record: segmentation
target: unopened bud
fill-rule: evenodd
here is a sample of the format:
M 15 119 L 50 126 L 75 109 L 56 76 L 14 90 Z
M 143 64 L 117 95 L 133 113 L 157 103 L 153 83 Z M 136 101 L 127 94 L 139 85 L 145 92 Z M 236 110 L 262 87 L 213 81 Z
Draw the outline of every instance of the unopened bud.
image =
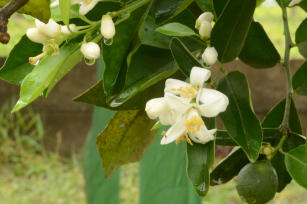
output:
M 145 110 L 147 114 L 150 119 L 156 119 L 162 113 L 166 111 L 166 105 L 163 98 L 155 98 L 150 100 L 146 103 L 146 105 Z
M 201 24 L 206 21 L 206 22 L 210 22 L 208 23 L 212 22 L 212 21 L 214 17 L 212 13 L 210 12 L 205 12 L 203 13 L 197 18 L 195 26 L 196 29 L 199 29 Z
M 204 23 L 201 23 L 199 30 L 199 34 L 202 40 L 203 39 L 209 39 L 211 35 L 212 27 L 211 23 L 210 23 L 206 21 L 202 22 Z
M 36 28 L 31 28 L 27 30 L 26 34 L 29 39 L 34 42 L 42 44 L 46 42 L 48 39 L 48 37 L 42 33 Z
M 204 62 L 208 65 L 212 65 L 216 63 L 218 55 L 218 54 L 215 48 L 213 47 L 207 47 L 202 55 L 202 58 Z
M 103 15 L 101 21 L 101 32 L 102 36 L 106 39 L 112 39 L 114 36 L 116 32 L 115 30 L 115 26 L 111 16 L 109 15 Z
M 44 23 L 37 19 L 35 19 L 36 28 L 42 33 L 51 38 L 55 38 L 56 37 L 60 34 L 61 30 L 61 26 L 54 21 L 55 20 L 49 19 L 49 20 L 47 24 Z
M 82 44 L 81 48 L 80 49 L 82 53 L 86 59 L 98 59 L 100 56 L 100 48 L 97 43 L 93 42 L 89 42 L 89 43 Z

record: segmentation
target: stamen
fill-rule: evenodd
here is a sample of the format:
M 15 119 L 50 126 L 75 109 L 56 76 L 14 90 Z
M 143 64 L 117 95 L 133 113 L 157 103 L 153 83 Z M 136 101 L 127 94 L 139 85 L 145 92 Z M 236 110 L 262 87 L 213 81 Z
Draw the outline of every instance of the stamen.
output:
M 85 0 L 88 2 L 86 3 L 91 3 L 92 0 Z
M 189 145 L 193 146 L 193 144 L 191 140 L 190 139 L 186 133 L 185 138 L 188 144 L 191 144 Z
M 166 135 L 166 131 L 162 131 L 161 135 L 164 136 Z
M 177 89 L 175 88 L 170 89 L 173 91 L 177 91 L 181 93 L 179 94 L 181 97 L 188 98 L 193 98 L 197 95 L 196 94 L 197 89 L 196 89 L 191 85 L 187 85 L 185 88 L 181 87 Z
M 185 138 L 186 137 L 182 136 L 180 137 L 176 140 L 176 144 L 180 143 L 181 141 L 185 141 Z
M 204 125 L 204 121 L 198 116 L 194 116 L 185 121 L 186 133 L 194 133 L 200 131 L 200 130 L 201 125 Z

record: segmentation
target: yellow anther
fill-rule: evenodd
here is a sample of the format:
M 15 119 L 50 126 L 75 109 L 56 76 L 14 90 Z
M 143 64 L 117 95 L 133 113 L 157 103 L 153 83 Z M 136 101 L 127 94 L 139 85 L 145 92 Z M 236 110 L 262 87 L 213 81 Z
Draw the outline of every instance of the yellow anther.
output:
M 198 116 L 194 116 L 190 118 L 191 119 L 186 120 L 185 125 L 186 129 L 186 133 L 194 133 L 200 131 L 201 125 L 204 125 L 204 123 L 202 119 Z
M 180 143 L 181 141 L 185 141 L 185 136 L 183 136 L 179 137 L 176 141 L 176 144 Z
M 162 131 L 161 135 L 164 136 L 166 135 L 166 131 Z
M 85 0 L 88 2 L 86 3 L 91 3 L 93 1 L 91 0 Z
M 190 139 L 186 133 L 185 138 L 188 144 L 191 144 L 189 145 L 193 146 L 193 144 L 191 140 Z
M 177 89 L 175 88 L 170 89 L 173 91 L 177 91 L 181 94 L 178 94 L 182 97 L 187 98 L 192 98 L 196 96 L 196 93 L 197 89 L 196 89 L 191 85 L 187 85 L 185 88 L 181 87 Z

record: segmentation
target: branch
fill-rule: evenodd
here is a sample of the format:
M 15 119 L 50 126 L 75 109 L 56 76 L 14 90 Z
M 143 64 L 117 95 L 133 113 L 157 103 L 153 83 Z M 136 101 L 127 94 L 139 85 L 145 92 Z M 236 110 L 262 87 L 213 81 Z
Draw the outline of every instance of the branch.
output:
M 10 38 L 9 34 L 7 32 L 7 28 L 8 20 L 12 14 L 25 5 L 28 1 L 29 0 L 13 0 L 9 2 L 2 8 L 0 8 L 0 42 L 4 44 L 6 44 L 9 42 Z

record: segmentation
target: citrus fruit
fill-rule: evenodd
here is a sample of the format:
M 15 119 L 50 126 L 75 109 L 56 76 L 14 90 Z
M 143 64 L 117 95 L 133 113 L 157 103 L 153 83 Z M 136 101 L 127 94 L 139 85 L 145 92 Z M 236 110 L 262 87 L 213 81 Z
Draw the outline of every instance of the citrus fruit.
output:
M 250 204 L 262 204 L 266 203 L 272 199 L 273 199 L 278 187 L 278 177 L 276 172 L 273 166 L 269 162 L 265 161 L 256 161 L 258 162 L 248 164 L 241 169 L 238 175 L 236 188 L 239 195 L 240 195 L 241 199 Z

